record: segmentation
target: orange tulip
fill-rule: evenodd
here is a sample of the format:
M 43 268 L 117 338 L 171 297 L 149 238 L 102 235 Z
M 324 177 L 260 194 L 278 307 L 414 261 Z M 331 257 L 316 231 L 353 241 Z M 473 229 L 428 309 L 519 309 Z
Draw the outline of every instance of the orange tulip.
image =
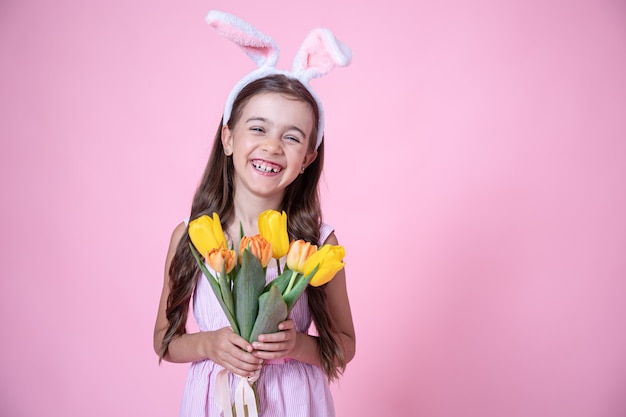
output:
M 266 268 L 272 258 L 272 247 L 270 243 L 264 237 L 259 234 L 251 237 L 243 236 L 240 243 L 240 254 L 243 253 L 244 249 L 248 248 L 251 252 L 260 262 L 262 267 Z
M 210 251 L 207 256 L 207 262 L 212 269 L 220 274 L 225 266 L 226 273 L 230 273 L 234 268 L 237 262 L 237 259 L 235 251 L 227 249 L 223 245 L 218 248 L 216 248 Z
M 317 246 L 303 240 L 298 240 L 292 242 L 289 247 L 289 250 L 287 254 L 287 260 L 286 258 L 287 265 L 291 270 L 296 272 L 303 273 L 305 261 L 313 254 L 317 251 Z

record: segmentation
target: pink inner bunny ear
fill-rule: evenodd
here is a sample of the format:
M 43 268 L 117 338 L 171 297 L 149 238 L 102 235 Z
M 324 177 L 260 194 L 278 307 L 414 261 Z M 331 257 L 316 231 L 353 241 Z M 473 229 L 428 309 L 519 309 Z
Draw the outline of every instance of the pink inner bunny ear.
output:
M 279 49 L 273 39 L 267 35 L 259 31 L 250 24 L 235 16 L 224 12 L 214 10 L 209 12 L 206 18 L 207 23 L 214 27 L 220 34 L 241 47 L 250 58 L 260 67 L 267 66 L 274 67 L 278 59 Z
M 312 30 L 302 44 L 294 60 L 293 67 L 294 74 L 303 74 L 299 77 L 307 80 L 324 75 L 337 66 L 343 67 L 350 64 L 352 56 L 351 50 L 334 36 L 330 30 L 321 28 Z

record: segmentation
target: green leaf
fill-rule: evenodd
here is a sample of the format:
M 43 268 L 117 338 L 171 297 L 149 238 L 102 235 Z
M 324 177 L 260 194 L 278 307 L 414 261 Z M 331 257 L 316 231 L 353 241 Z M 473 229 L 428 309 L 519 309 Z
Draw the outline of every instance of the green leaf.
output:
M 259 298 L 265 286 L 266 279 L 260 262 L 246 247 L 242 254 L 242 265 L 234 280 L 233 287 L 233 295 L 235 311 L 235 317 L 239 326 L 241 336 L 250 342 L 250 334 L 259 310 Z
M 233 297 L 231 289 L 231 282 L 226 273 L 225 266 L 225 262 L 222 268 L 222 272 L 219 277 L 219 283 L 223 300 L 231 315 L 233 317 L 235 313 Z
M 297 280 L 289 292 L 283 295 L 283 298 L 290 312 L 298 299 L 304 291 L 319 268 L 318 264 L 306 277 L 301 274 L 298 275 Z
M 236 334 L 240 334 L 238 325 L 233 315 L 229 310 L 222 297 L 222 294 L 220 286 L 218 282 L 208 269 L 197 251 L 194 246 L 190 242 L 189 246 L 196 261 L 205 276 L 208 280 L 213 291 L 229 322 L 233 330 Z
M 278 286 L 272 285 L 269 291 L 263 294 L 259 298 L 259 313 L 251 333 L 249 341 L 252 342 L 258 340 L 258 336 L 261 334 L 273 333 L 278 331 L 278 324 L 285 320 L 288 315 L 288 311 L 286 303 L 284 301 Z

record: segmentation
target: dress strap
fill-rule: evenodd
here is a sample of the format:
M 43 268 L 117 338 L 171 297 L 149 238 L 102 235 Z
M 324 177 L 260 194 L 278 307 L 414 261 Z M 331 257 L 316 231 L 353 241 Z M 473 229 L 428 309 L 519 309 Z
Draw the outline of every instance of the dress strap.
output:
M 334 230 L 334 227 L 331 226 L 325 223 L 322 223 L 320 229 L 320 240 L 319 245 L 323 245 L 324 244 L 326 240 Z

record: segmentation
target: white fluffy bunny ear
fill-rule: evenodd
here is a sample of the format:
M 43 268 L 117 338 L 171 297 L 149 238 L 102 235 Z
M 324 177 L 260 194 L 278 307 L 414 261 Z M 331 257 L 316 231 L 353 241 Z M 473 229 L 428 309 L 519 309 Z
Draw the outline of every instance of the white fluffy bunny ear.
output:
M 245 52 L 256 64 L 259 68 L 266 67 L 275 68 L 279 54 L 279 48 L 273 39 L 267 35 L 261 32 L 251 25 L 236 16 L 216 10 L 211 10 L 206 17 L 206 22 L 215 28 L 222 35 L 242 48 Z
M 336 67 L 344 67 L 350 64 L 352 57 L 352 53 L 349 47 L 337 39 L 330 30 L 322 28 L 318 28 L 311 31 L 305 39 L 297 53 L 293 63 L 293 73 L 297 78 L 306 83 L 311 79 L 324 75 Z
M 241 47 L 256 64 L 258 68 L 241 78 L 231 90 L 225 102 L 222 124 L 228 124 L 236 97 L 250 83 L 268 76 L 278 74 L 299 80 L 310 93 L 318 105 L 319 115 L 316 144 L 316 150 L 323 140 L 325 119 L 323 107 L 319 98 L 308 82 L 312 79 L 324 75 L 336 67 L 344 67 L 350 64 L 352 57 L 351 49 L 337 39 L 330 30 L 322 28 L 315 29 L 310 32 L 300 47 L 293 62 L 291 72 L 276 69 L 280 49 L 272 38 L 264 34 L 248 23 L 233 15 L 212 9 L 206 17 L 206 22 L 215 28 L 222 35 Z

